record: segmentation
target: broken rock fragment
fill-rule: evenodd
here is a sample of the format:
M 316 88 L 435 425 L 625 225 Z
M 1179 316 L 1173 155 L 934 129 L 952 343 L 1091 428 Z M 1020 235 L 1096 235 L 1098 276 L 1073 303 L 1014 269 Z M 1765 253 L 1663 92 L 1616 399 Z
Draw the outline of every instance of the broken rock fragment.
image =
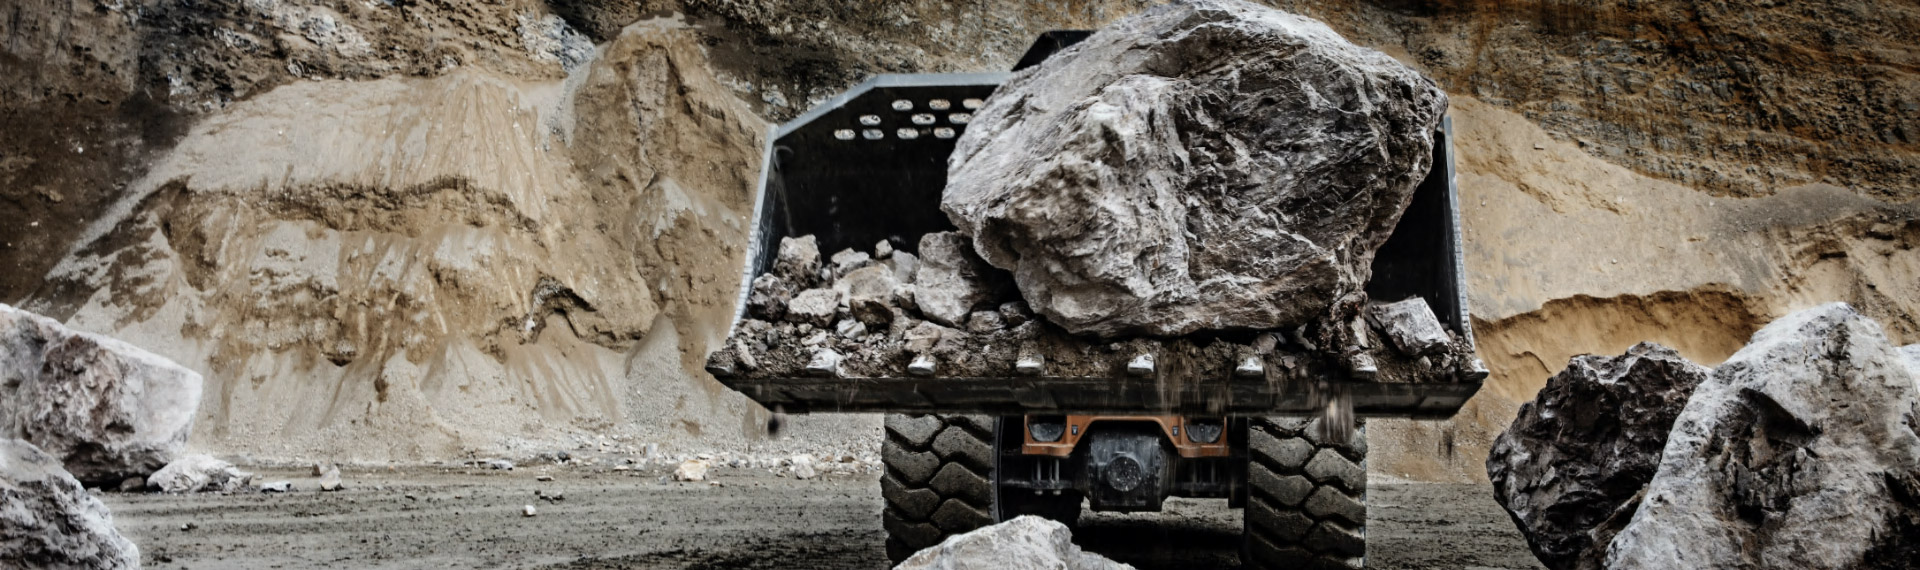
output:
M 166 493 L 218 492 L 229 493 L 245 488 L 249 485 L 254 475 L 240 470 L 230 463 L 202 454 L 184 455 L 148 477 L 148 485 Z
M 0 566 L 12 568 L 130 569 L 140 567 L 138 548 L 116 530 L 109 510 L 62 467 L 59 459 L 22 440 L 0 438 Z
M 1431 80 L 1380 52 L 1353 45 L 1318 21 L 1239 1 L 1205 0 L 1160 6 L 1118 21 L 997 88 L 959 141 L 950 161 L 942 208 L 990 264 L 1009 270 L 1031 308 L 1072 333 L 1178 335 L 1205 329 L 1275 329 L 1307 322 L 1366 283 L 1375 251 L 1388 237 L 1430 166 L 1434 134 L 1447 107 L 1447 97 Z M 935 301 L 929 314 L 957 326 L 953 306 Z
M 757 277 L 752 281 L 747 300 L 748 315 L 762 319 L 776 321 L 784 318 L 789 303 L 794 293 L 793 288 L 777 274 L 767 272 Z
M 939 544 L 922 550 L 900 563 L 894 570 L 1128 570 L 1132 567 L 1083 550 L 1072 542 L 1071 531 L 1062 523 L 1037 516 L 1023 515 L 1008 521 L 950 537 Z
M 1005 287 L 1001 274 L 981 259 L 974 251 L 973 244 L 964 236 L 951 232 L 938 232 L 924 235 L 920 242 L 920 260 L 914 279 L 914 302 L 926 317 L 947 326 L 963 327 L 976 305 L 994 301 Z
M 789 321 L 808 324 L 818 327 L 826 327 L 830 326 L 839 307 L 839 295 L 831 289 L 809 289 L 798 294 L 788 304 Z
M 797 237 L 786 237 L 781 239 L 772 271 L 797 287 L 809 287 L 820 282 L 821 258 L 816 239 L 811 235 Z
M 1486 464 L 1496 499 L 1515 521 L 1538 559 L 1550 569 L 1597 568 L 1607 543 L 1624 527 L 1640 503 L 1638 493 L 1652 479 L 1673 424 L 1697 386 L 1713 372 L 1658 344 L 1642 343 L 1615 357 L 1588 355 L 1574 357 L 1565 369 L 1549 379 L 1534 401 L 1524 404 L 1513 424 L 1495 440 Z
M 1380 330 L 1402 353 L 1419 356 L 1433 355 L 1444 351 L 1450 341 L 1449 335 L 1424 299 L 1416 296 L 1397 302 L 1370 306 L 1368 317 L 1374 327 Z
M 20 438 L 57 457 L 74 477 L 90 485 L 112 486 L 129 477 L 148 475 L 168 464 L 184 448 L 202 392 L 202 376 L 160 356 L 109 337 L 71 330 L 52 319 L 0 304 L 0 438 Z

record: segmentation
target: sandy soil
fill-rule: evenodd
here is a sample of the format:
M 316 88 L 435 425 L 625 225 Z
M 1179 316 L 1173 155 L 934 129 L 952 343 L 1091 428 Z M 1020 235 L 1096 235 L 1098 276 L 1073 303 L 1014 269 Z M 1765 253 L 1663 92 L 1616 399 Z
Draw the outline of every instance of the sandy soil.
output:
M 885 568 L 879 487 L 873 475 L 829 475 L 804 482 L 753 469 L 718 469 L 715 484 L 669 482 L 661 470 L 627 472 L 531 466 L 510 471 L 416 468 L 388 471 L 347 470 L 348 490 L 321 494 L 306 472 L 266 469 L 261 478 L 293 480 L 296 491 L 287 494 L 175 495 L 106 493 L 118 527 L 141 547 L 145 566 L 152 569 L 486 567 L 609 568 Z M 1484 485 L 1378 483 L 1372 489 L 1371 568 L 1539 568 Z M 1240 512 L 1226 508 L 1223 501 L 1173 500 L 1167 513 L 1133 514 L 1088 513 L 1076 538 L 1084 547 L 1145 568 L 1236 568 Z M 537 516 L 524 517 L 522 507 L 536 507 Z

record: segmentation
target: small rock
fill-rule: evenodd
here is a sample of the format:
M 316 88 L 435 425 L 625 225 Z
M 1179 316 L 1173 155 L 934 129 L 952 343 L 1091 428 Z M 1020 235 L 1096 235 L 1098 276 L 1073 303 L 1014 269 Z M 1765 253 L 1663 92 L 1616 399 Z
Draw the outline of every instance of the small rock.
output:
M 328 492 L 337 491 L 343 488 L 341 476 L 338 467 L 329 465 L 325 469 L 321 475 L 318 487 L 322 491 Z
M 144 490 L 146 486 L 146 481 L 144 477 L 130 477 L 122 481 L 118 488 L 119 491 L 125 493 L 138 492 Z
M 813 462 L 812 456 L 808 454 L 795 455 L 791 460 L 792 473 L 796 479 L 811 479 L 817 475 Z
M 826 327 L 831 325 L 839 307 L 839 294 L 829 289 L 808 289 L 795 296 L 788 304 L 787 317 L 790 322 L 809 324 L 818 327 Z
M 835 325 L 836 332 L 840 337 L 852 340 L 859 340 L 865 337 L 867 333 L 866 326 L 859 321 L 852 319 L 844 319 Z
M 1399 302 L 1371 306 L 1368 319 L 1402 352 L 1409 355 L 1430 355 L 1443 351 L 1449 342 L 1449 336 L 1424 299 L 1419 297 L 1412 297 Z
M 850 273 L 835 283 L 834 289 L 842 293 L 847 300 L 849 310 L 853 317 L 868 325 L 885 325 L 893 319 L 892 307 L 895 303 L 895 291 L 900 287 L 892 272 L 886 267 L 874 266 L 859 269 Z
M 1001 304 L 998 311 L 1006 327 L 1017 327 L 1026 323 L 1031 320 L 1032 314 L 1026 303 L 1019 301 L 1014 301 Z
M 148 484 L 166 493 L 189 493 L 202 491 L 215 492 L 233 492 L 249 485 L 254 474 L 241 471 L 231 464 L 203 454 L 194 454 L 181 457 L 148 477 Z
M 785 280 L 773 273 L 766 273 L 754 278 L 747 300 L 748 315 L 758 318 L 777 321 L 784 318 L 794 292 L 793 287 Z
M 919 245 L 921 259 L 913 280 L 915 302 L 927 318 L 949 326 L 963 326 L 975 305 L 994 300 L 1010 288 L 1005 273 L 989 265 L 976 254 L 971 240 L 957 232 L 937 232 L 924 235 Z
M 684 482 L 697 482 L 705 480 L 710 464 L 707 460 L 694 459 L 682 462 L 675 470 L 672 476 L 674 480 Z
M 996 332 L 1005 328 L 1006 324 L 1001 314 L 996 311 L 974 311 L 967 320 L 967 328 L 970 333 L 985 334 Z
M 1069 570 L 1132 570 L 1132 566 L 1116 562 L 1096 554 L 1085 552 L 1073 543 L 1071 532 L 1063 523 L 1031 515 L 1022 515 L 1008 521 L 950 537 L 938 544 L 920 551 L 900 563 L 894 570 L 1030 569 Z
M 494 470 L 513 470 L 516 466 L 513 462 L 502 459 L 490 459 L 483 462 L 484 467 Z
M 893 247 L 888 240 L 882 240 L 875 245 L 875 252 L 873 257 L 877 259 L 888 259 L 894 251 Z
M 266 493 L 286 493 L 291 491 L 291 482 L 282 480 L 261 484 L 260 491 Z
M 773 271 L 790 283 L 800 286 L 806 286 L 817 283 L 820 270 L 820 255 L 817 242 L 813 236 L 808 236 L 782 238 L 778 248 Z
M 523 517 L 534 517 L 537 513 L 536 508 L 532 505 L 528 504 L 523 506 L 522 513 Z
M 540 475 L 535 477 L 535 480 L 539 482 L 549 482 L 554 480 L 553 476 L 547 475 Z
M 834 276 L 844 276 L 856 270 L 872 264 L 872 258 L 866 253 L 857 251 L 849 248 L 836 253 L 831 258 L 834 268 Z

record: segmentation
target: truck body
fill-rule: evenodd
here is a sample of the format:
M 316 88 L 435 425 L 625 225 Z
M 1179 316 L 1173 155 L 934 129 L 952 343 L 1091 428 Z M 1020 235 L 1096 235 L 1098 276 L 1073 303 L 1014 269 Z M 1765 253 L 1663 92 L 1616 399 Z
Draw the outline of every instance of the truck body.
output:
M 1334 406 L 1352 417 L 1446 418 L 1454 414 L 1478 389 L 1487 373 L 1475 358 L 1429 382 L 1366 381 L 1295 346 L 1249 352 L 1254 332 L 1118 342 L 1060 336 L 1051 342 L 1110 359 L 1087 366 L 1007 364 L 996 373 L 965 375 L 900 367 L 877 374 L 820 373 L 792 374 L 749 373 L 722 349 L 709 359 L 709 370 L 723 383 L 767 407 L 792 412 L 888 412 L 887 473 L 882 482 L 888 501 L 889 551 L 896 560 L 943 537 L 1023 513 L 1073 522 L 1084 504 L 1096 510 L 1153 511 L 1169 496 L 1227 499 L 1232 507 L 1248 507 L 1248 568 L 1281 567 L 1302 556 L 1350 567 L 1364 563 L 1364 431 L 1350 436 L 1312 424 Z M 812 235 L 824 253 L 885 242 L 910 253 L 924 234 L 955 229 L 939 207 L 950 153 L 983 102 L 1010 73 L 879 75 L 779 127 L 768 138 L 734 325 L 747 318 L 747 294 L 755 278 L 772 270 L 781 238 Z M 1454 337 L 1471 346 L 1449 119 L 1435 135 L 1433 165 L 1389 240 L 1377 252 L 1366 291 L 1372 299 L 1422 298 Z M 1086 31 L 1045 34 L 1019 65 L 1028 66 L 1086 36 Z M 1294 513 L 1308 526 L 1291 533 L 1283 514 Z M 1325 500 L 1323 486 L 1341 497 Z

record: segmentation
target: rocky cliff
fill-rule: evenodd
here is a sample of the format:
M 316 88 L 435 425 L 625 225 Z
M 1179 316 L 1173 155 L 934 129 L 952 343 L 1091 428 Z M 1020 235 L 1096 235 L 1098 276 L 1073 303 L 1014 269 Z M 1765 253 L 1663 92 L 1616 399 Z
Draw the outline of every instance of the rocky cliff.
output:
M 193 446 L 272 458 L 349 452 L 365 459 L 431 457 L 609 432 L 705 445 L 739 445 L 758 432 L 764 412 L 698 371 L 707 344 L 724 333 L 764 130 L 874 72 L 1005 70 L 1044 29 L 1093 27 L 1148 4 L 1132 1 L 893 2 L 721 0 L 418 2 L 406 0 L 18 0 L 0 9 L 0 177 L 0 300 L 131 341 L 203 372 L 208 382 Z M 1787 3 L 1353 0 L 1274 5 L 1323 20 L 1356 44 L 1377 48 L 1435 78 L 1451 95 L 1479 346 L 1496 376 L 1453 423 L 1382 422 L 1373 426 L 1377 473 L 1421 479 L 1477 479 L 1491 437 L 1569 356 L 1655 340 L 1709 365 L 1737 350 L 1756 323 L 1814 303 L 1843 300 L 1884 323 L 1896 343 L 1920 341 L 1920 217 L 1911 201 L 1920 194 L 1920 7 L 1894 2 Z

